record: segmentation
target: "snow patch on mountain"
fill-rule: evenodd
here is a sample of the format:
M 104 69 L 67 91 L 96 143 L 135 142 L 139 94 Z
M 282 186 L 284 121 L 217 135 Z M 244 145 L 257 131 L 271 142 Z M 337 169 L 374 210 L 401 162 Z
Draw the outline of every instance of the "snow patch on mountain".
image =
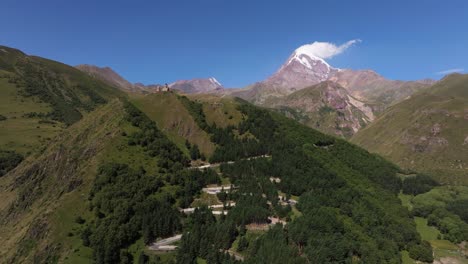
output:
M 212 77 L 208 79 L 214 84 L 220 86 L 222 86 L 217 80 L 216 78 Z
M 351 40 L 343 44 L 338 46 L 333 43 L 325 42 L 314 42 L 310 44 L 303 45 L 296 49 L 286 64 L 286 66 L 290 64 L 294 61 L 297 61 L 312 71 L 317 64 L 321 64 L 325 65 L 329 69 L 333 69 L 337 71 L 341 69 L 336 69 L 330 66 L 325 60 L 325 59 L 333 57 L 343 52 L 350 47 L 355 44 L 362 40 L 356 39 L 355 40 Z

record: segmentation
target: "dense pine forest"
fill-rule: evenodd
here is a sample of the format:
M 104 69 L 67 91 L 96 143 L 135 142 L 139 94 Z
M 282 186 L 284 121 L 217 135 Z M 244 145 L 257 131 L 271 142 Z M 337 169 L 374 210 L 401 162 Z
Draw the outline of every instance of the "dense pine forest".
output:
M 398 263 L 400 259 L 400 251 L 406 249 L 411 252 L 422 247 L 421 255 L 416 257 L 422 260 L 431 259 L 431 249 L 426 243 L 422 243 L 408 212 L 402 209 L 396 196 L 401 188 L 401 180 L 395 176 L 398 168 L 377 156 L 372 155 L 339 139 L 332 138 L 296 124 L 279 116 L 241 102 L 239 109 L 244 114 L 244 119 L 237 128 L 224 129 L 223 136 L 230 140 L 218 141 L 219 146 L 216 153 L 225 153 L 229 151 L 252 155 L 267 154 L 273 157 L 253 160 L 241 160 L 233 164 L 221 165 L 221 172 L 230 179 L 231 183 L 237 186 L 236 205 L 221 222 L 228 226 L 234 224 L 239 228 L 247 224 L 267 222 L 269 216 L 283 217 L 288 215 L 290 208 L 279 205 L 277 192 L 283 192 L 288 197 L 294 196 L 300 197 L 297 208 L 303 215 L 288 223 L 284 228 L 276 227 L 269 231 L 265 236 L 275 237 L 277 243 L 258 240 L 256 245 L 251 246 L 252 263 L 265 263 L 269 259 L 274 263 L 298 263 L 307 260 L 313 263 L 342 263 L 354 261 L 365 263 Z M 196 244 L 186 242 L 187 248 L 181 247 L 179 254 L 183 254 L 185 259 L 190 251 L 193 259 L 197 256 L 207 257 Z M 238 138 L 248 132 L 262 147 L 249 152 L 249 142 Z M 287 253 L 282 258 L 277 255 L 277 248 L 283 244 Z M 281 178 L 281 183 L 271 183 L 270 177 Z M 213 139 L 217 138 L 220 134 L 213 133 Z M 192 233 L 188 239 L 196 240 Z M 228 156 L 222 161 L 227 161 L 232 156 Z M 234 241 L 236 233 L 232 232 Z

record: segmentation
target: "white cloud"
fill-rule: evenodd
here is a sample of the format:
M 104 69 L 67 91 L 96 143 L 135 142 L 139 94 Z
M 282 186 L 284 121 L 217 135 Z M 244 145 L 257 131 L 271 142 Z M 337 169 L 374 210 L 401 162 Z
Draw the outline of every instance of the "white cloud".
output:
M 441 75 L 445 75 L 453 73 L 459 73 L 464 72 L 464 69 L 460 68 L 456 68 L 454 69 L 450 69 L 442 71 L 437 72 L 434 74 Z
M 297 49 L 295 53 L 301 53 L 325 59 L 331 58 L 342 53 L 353 45 L 362 41 L 359 39 L 355 39 L 347 42 L 341 45 L 337 46 L 336 44 L 327 42 L 315 42 L 311 44 L 304 45 Z

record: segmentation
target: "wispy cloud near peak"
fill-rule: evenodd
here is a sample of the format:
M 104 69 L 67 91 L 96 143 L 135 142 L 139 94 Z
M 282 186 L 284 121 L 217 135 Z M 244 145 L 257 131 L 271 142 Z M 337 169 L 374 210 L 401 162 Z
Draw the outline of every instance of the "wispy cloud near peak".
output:
M 363 41 L 359 39 L 354 39 L 340 45 L 337 45 L 333 43 L 327 42 L 314 42 L 311 44 L 304 45 L 297 49 L 296 53 L 306 54 L 310 56 L 314 56 L 322 59 L 326 59 L 331 58 L 342 53 L 353 45 Z
M 434 74 L 441 75 L 445 75 L 453 73 L 459 73 L 464 72 L 464 69 L 462 68 L 453 68 L 455 69 L 450 69 L 437 72 Z

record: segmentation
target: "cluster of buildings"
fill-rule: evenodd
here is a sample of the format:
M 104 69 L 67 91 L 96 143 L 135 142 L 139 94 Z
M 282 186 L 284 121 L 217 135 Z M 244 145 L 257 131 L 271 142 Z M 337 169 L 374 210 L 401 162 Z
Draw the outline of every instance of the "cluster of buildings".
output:
M 164 85 L 158 85 L 157 89 L 156 87 L 156 92 L 170 92 L 171 90 L 167 83 L 163 86 Z

